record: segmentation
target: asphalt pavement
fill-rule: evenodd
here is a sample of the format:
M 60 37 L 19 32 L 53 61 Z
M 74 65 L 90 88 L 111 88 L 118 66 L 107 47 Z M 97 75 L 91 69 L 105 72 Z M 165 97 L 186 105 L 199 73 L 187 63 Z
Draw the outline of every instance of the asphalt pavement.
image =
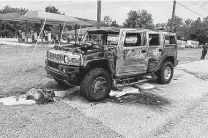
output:
M 152 137 L 161 137 L 164 135 L 169 134 L 174 127 L 177 127 L 177 123 L 180 123 L 185 115 L 189 112 L 192 112 L 193 109 L 197 108 L 198 104 L 200 105 L 201 101 L 208 93 L 208 88 L 207 81 L 195 75 L 189 69 L 190 66 L 192 70 L 197 67 L 197 72 L 201 70 L 204 74 L 208 74 L 208 70 L 205 71 L 203 68 L 199 68 L 199 66 L 203 65 L 208 65 L 208 60 L 203 61 L 197 61 L 192 63 L 188 63 L 188 67 L 184 64 L 178 66 L 175 70 L 174 76 L 172 82 L 167 85 L 161 85 L 154 83 L 155 89 L 147 91 L 141 91 L 136 95 L 132 95 L 124 96 L 122 102 L 118 102 L 114 100 L 110 99 L 102 103 L 98 103 L 94 104 L 89 103 L 84 99 L 77 96 L 73 96 L 68 99 L 65 99 L 64 102 L 74 108 L 78 109 L 90 118 L 94 118 L 101 121 L 105 125 L 124 137 L 132 138 L 145 137 L 147 138 Z M 181 135 L 182 138 L 187 136 Z M 182 127 L 180 131 L 184 131 Z M 171 134 L 167 137 L 172 137 Z
M 130 94 L 122 97 L 118 100 L 113 98 L 109 98 L 101 102 L 91 103 L 84 98 L 79 96 L 77 90 L 69 89 L 69 93 L 61 102 L 44 105 L 18 106 L 4 106 L 0 103 L 0 137 L 10 138 L 13 137 L 17 138 L 36 137 L 54 137 L 95 138 L 99 137 L 108 138 L 122 137 L 133 138 L 143 137 L 147 138 L 152 137 L 178 137 L 182 138 L 199 137 L 207 137 L 207 115 L 208 111 L 207 104 L 208 87 L 207 83 L 208 75 L 208 60 L 199 60 L 201 49 L 188 49 L 179 51 L 180 64 L 175 69 L 173 80 L 167 85 L 160 85 L 153 82 L 151 83 L 156 86 L 154 90 L 138 91 L 138 94 Z M 62 90 L 53 80 L 47 79 L 44 69 L 44 63 L 46 48 L 38 48 L 35 53 L 31 65 L 28 65 L 31 55 L 33 49 L 25 47 L 21 48 L 6 46 L 1 48 L 0 52 L 1 58 L 0 62 L 1 66 L 0 75 L 1 82 L 0 83 L 0 97 L 26 91 L 32 87 L 41 88 L 46 88 Z
M 88 117 L 81 112 L 61 102 L 57 103 L 42 105 L 20 106 L 6 106 L 0 105 L 0 138 L 99 138 L 107 138 L 105 137 L 113 138 L 122 137 L 111 129 L 102 124 L 103 123 L 98 120 Z

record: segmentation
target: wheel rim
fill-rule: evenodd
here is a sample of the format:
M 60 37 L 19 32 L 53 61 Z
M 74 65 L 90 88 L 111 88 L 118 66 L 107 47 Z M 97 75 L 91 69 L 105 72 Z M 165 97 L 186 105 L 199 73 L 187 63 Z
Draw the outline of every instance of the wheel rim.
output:
M 92 85 L 93 91 L 93 93 L 98 94 L 100 94 L 105 93 L 105 92 L 107 88 L 107 82 L 106 78 L 102 77 L 99 77 L 95 79 Z
M 164 71 L 164 77 L 166 80 L 170 79 L 172 72 L 171 68 L 168 66 L 167 66 Z

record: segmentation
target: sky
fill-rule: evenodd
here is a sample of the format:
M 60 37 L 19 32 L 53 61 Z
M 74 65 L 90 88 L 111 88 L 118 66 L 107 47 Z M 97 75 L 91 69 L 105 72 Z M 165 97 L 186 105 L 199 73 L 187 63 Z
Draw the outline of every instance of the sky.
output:
M 102 10 L 101 15 L 102 20 L 105 15 L 110 15 L 112 20 L 116 20 L 121 26 L 127 17 L 127 13 L 131 10 L 146 10 L 152 14 L 153 22 L 154 24 L 159 23 L 166 23 L 169 18 L 171 18 L 172 14 L 173 4 L 173 0 L 165 0 L 161 1 L 157 0 L 132 0 L 127 1 L 123 0 L 102 0 Z M 45 7 L 51 5 L 49 6 L 54 6 L 67 15 L 85 18 L 87 19 L 96 20 L 97 16 L 97 0 L 70 0 L 66 1 L 56 0 L 38 0 L 34 1 L 30 0 L 31 1 L 13 0 L 3 0 L 5 1 L 0 0 L 0 9 L 7 5 L 14 7 L 20 8 L 21 7 L 25 8 L 29 10 L 39 10 L 44 11 Z M 208 1 L 192 0 L 180 1 L 182 0 L 175 0 L 180 4 L 176 4 L 176 10 L 175 14 L 181 17 L 185 20 L 187 19 L 191 19 L 195 20 L 199 17 L 203 18 L 204 17 L 208 16 Z M 196 12 L 196 14 L 188 10 L 181 6 L 182 5 Z

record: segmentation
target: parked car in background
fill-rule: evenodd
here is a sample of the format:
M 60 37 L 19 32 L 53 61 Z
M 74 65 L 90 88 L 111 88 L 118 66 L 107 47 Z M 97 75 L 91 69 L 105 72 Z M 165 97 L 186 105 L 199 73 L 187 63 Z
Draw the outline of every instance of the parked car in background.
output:
M 187 40 L 187 42 L 186 47 L 189 48 L 198 48 L 199 46 L 199 41 L 189 40 Z
M 186 41 L 181 40 L 177 40 L 177 44 L 179 49 L 184 49 L 186 47 L 187 43 Z

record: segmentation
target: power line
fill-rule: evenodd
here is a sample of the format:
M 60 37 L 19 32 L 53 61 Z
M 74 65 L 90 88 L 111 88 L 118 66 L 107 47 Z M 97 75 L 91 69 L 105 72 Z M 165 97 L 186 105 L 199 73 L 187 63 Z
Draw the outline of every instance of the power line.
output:
M 208 8 L 206 8 L 202 6 L 198 3 L 194 2 L 196 1 L 191 0 L 193 3 L 200 7 L 204 9 L 208 9 Z
M 206 17 L 192 10 L 181 4 L 177 2 L 176 3 L 181 6 L 194 13 L 204 18 Z
M 199 4 L 192 0 L 191 0 L 194 4 L 199 5 Z

